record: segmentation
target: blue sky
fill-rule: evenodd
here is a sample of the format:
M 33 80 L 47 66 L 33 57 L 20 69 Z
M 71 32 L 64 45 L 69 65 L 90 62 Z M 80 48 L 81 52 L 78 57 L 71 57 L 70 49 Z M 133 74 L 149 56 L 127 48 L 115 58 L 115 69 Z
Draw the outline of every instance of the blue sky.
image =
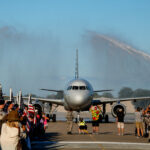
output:
M 146 53 L 150 54 L 150 45 L 149 41 L 150 37 L 150 0 L 125 0 L 127 1 L 119 0 L 75 0 L 27 0 L 0 0 L 0 37 L 1 41 L 0 50 L 1 55 L 0 68 L 2 72 L 0 76 L 0 81 L 3 85 L 5 93 L 8 93 L 8 88 L 12 87 L 15 92 L 21 88 L 26 93 L 31 92 L 42 96 L 42 92 L 39 92 L 39 88 L 49 88 L 60 89 L 64 88 L 64 84 L 74 76 L 75 54 L 75 49 L 79 47 L 79 60 L 80 64 L 79 68 L 81 77 L 86 78 L 92 83 L 93 87 L 97 89 L 111 88 L 115 85 L 107 84 L 106 87 L 102 80 L 99 85 L 97 82 L 100 78 L 95 76 L 89 67 L 93 67 L 90 64 L 92 60 L 90 53 L 91 48 L 86 41 L 87 32 L 90 31 L 114 37 Z M 124 86 L 118 84 L 117 88 Z

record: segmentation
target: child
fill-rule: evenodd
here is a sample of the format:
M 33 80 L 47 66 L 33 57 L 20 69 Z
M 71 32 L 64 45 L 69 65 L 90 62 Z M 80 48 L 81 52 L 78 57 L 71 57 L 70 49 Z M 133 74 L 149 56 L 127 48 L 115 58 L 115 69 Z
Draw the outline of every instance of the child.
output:
M 79 134 L 81 134 L 88 133 L 87 129 L 87 125 L 86 125 L 84 120 L 82 119 L 84 118 L 80 118 L 79 121 L 78 126 L 79 124 Z

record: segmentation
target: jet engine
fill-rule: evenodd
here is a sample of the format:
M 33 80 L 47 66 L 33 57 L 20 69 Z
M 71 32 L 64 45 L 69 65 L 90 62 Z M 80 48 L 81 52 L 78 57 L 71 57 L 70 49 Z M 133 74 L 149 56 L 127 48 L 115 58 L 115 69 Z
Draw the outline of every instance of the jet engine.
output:
M 120 104 L 117 103 L 113 105 L 111 110 L 112 116 L 116 118 L 117 117 L 116 113 L 117 114 L 118 109 L 122 109 L 125 115 L 126 113 L 126 106 L 124 104 L 118 103 Z

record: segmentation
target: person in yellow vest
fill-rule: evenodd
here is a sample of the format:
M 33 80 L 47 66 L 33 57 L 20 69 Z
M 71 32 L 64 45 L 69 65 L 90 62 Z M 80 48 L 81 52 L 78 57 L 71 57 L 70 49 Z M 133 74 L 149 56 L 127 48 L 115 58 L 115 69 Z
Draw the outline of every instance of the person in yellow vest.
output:
M 89 109 L 92 115 L 92 122 L 93 134 L 98 134 L 99 132 L 99 116 L 101 113 L 101 107 L 99 105 L 95 106 L 91 105 L 90 109 Z
M 87 128 L 87 126 L 84 120 L 82 119 L 84 118 L 80 118 L 79 121 L 78 125 L 79 127 L 79 134 L 81 134 L 88 133 Z

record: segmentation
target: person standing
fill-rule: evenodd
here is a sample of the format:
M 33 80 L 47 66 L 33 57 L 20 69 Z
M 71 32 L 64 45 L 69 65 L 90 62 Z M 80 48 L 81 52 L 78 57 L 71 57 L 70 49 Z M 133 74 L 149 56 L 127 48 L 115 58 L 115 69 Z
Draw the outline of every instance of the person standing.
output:
M 92 115 L 92 122 L 93 134 L 98 134 L 99 132 L 99 116 L 101 112 L 101 107 L 99 105 L 95 106 L 91 105 L 90 110 L 90 111 Z
M 72 134 L 73 122 L 74 116 L 72 111 L 68 111 L 66 116 L 67 122 L 67 134 Z
M 20 135 L 19 132 L 20 125 L 19 124 L 19 115 L 17 111 L 12 110 L 7 116 L 6 118 L 7 122 L 2 124 L 1 135 L 1 146 L 2 150 L 16 150 L 17 148 L 17 146 L 19 142 L 20 137 L 18 136 Z
M 4 100 L 0 100 L 0 140 L 1 138 L 1 131 L 2 125 L 5 121 L 7 115 L 3 110 L 5 101 L 4 103 Z M 0 142 L 1 144 L 1 139 Z
M 124 135 L 124 113 L 122 109 L 120 109 L 122 108 L 118 109 L 117 114 L 117 119 L 116 117 L 118 131 L 118 135 Z M 121 131 L 121 132 L 120 133 L 120 131 Z
M 143 138 L 143 122 L 142 113 L 140 107 L 137 107 L 137 109 L 135 113 L 135 119 L 137 131 L 137 136 L 138 134 L 137 138 L 141 137 L 140 136 L 140 131 Z
M 0 100 L 0 134 L 1 132 L 2 123 L 4 122 L 6 115 L 7 114 L 3 111 L 4 105 L 4 100 Z
M 149 134 L 148 138 L 148 142 L 150 142 L 150 111 L 148 111 L 145 115 L 145 122 L 148 128 L 148 136 Z

